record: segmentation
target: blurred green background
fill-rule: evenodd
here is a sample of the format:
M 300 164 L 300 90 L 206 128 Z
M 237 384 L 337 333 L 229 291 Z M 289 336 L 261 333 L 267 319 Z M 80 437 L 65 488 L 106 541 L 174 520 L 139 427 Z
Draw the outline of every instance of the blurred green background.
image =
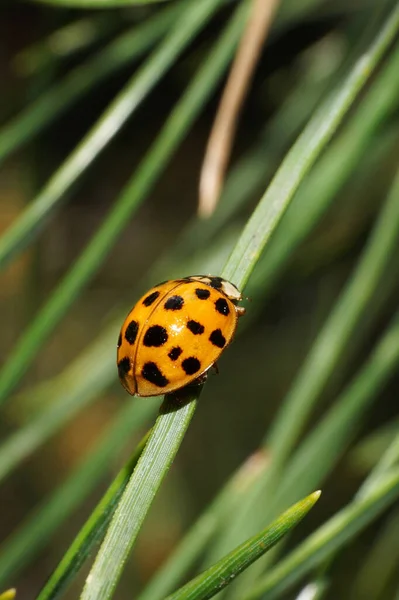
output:
M 118 384 L 113 354 L 122 317 L 145 289 L 163 279 L 200 272 L 218 274 L 274 172 L 318 104 L 354 57 L 359 41 L 376 32 L 381 15 L 392 3 L 383 3 L 379 13 L 372 1 L 341 2 L 284 0 L 267 41 L 241 116 L 221 208 L 208 222 L 196 221 L 200 165 L 225 79 L 222 73 L 179 145 L 133 215 L 126 215 L 125 224 L 79 291 L 64 293 L 68 308 L 22 368 L 22 354 L 15 359 L 16 373 L 0 390 L 11 396 L 2 409 L 0 454 L 6 465 L 0 490 L 0 564 L 11 535 L 61 485 L 93 448 L 125 405 L 133 401 Z M 299 191 L 310 205 L 329 194 L 328 201 L 291 247 L 275 258 L 272 239 L 245 291 L 247 316 L 240 324 L 238 337 L 219 362 L 220 375 L 210 375 L 194 420 L 176 460 L 155 501 L 115 596 L 122 600 L 135 597 L 235 469 L 256 449 L 363 251 L 397 169 L 399 81 L 384 104 L 384 83 L 377 83 L 388 58 L 372 77 L 337 135 Z M 177 2 L 95 9 L 6 0 L 0 7 L 0 161 L 0 229 L 6 232 L 37 196 L 131 78 L 145 66 L 150 52 L 170 30 L 176 18 L 171 12 L 157 37 L 133 57 L 134 33 L 165 11 L 182 11 Z M 35 318 L 108 216 L 123 188 L 143 160 L 176 103 L 226 25 L 237 3 L 225 3 L 203 24 L 131 116 L 90 166 L 82 165 L 83 175 L 74 174 L 56 210 L 40 219 L 41 226 L 31 245 L 3 267 L 0 291 L 0 361 L 7 368 L 17 343 L 22 347 Z M 349 447 L 338 457 L 322 485 L 323 498 L 289 540 L 289 549 L 349 501 L 398 428 L 398 374 L 394 372 L 359 417 Z M 398 532 L 398 506 L 385 513 L 344 549 L 331 567 L 328 598 L 395 599 L 399 584 L 399 542 L 387 538 L 393 521 Z M 151 408 L 132 436 L 108 456 L 92 489 L 25 564 L 17 559 L 1 585 L 17 587 L 17 598 L 34 598 L 111 480 L 150 425 L 160 400 L 139 400 Z M 303 435 L 310 431 L 365 361 L 391 320 L 399 299 L 397 242 L 366 308 L 323 388 Z M 76 407 L 53 427 L 49 411 L 63 396 Z M 88 72 L 100 74 L 96 83 L 82 76 L 80 95 L 71 92 L 74 73 L 88 63 Z M 126 36 L 126 58 L 107 64 L 107 50 Z M 87 572 L 85 567 L 64 598 L 77 598 Z M 40 416 L 36 443 L 23 433 Z M 280 246 L 288 239 L 295 216 L 282 227 Z M 9 442 L 17 431 L 15 463 Z M 370 116 L 380 97 L 382 106 L 379 116 Z M 303 200 L 297 214 L 312 213 Z M 366 102 L 378 84 L 377 100 Z M 280 597 L 296 598 L 298 589 Z M 25 234 L 15 248 L 28 243 Z M 388 555 L 393 565 L 385 570 Z

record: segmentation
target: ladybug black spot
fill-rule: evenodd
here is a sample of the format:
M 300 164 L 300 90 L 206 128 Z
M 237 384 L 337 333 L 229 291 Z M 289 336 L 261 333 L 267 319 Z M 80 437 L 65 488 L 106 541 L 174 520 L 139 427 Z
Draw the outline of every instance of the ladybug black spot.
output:
M 204 331 L 204 326 L 198 322 L 193 320 L 189 320 L 187 324 L 187 328 L 195 335 L 199 335 L 203 333 Z
M 149 328 L 146 332 L 144 336 L 143 343 L 146 347 L 159 347 L 163 345 L 168 339 L 168 335 L 166 329 L 159 325 L 154 325 Z
M 121 346 L 122 342 L 122 337 L 120 332 L 118 339 L 117 346 L 118 349 Z
M 209 338 L 212 344 L 220 348 L 224 347 L 226 343 L 226 340 L 221 331 L 221 329 L 215 329 L 211 334 Z
M 210 295 L 210 291 L 206 289 L 202 288 L 197 288 L 195 291 L 196 295 L 199 299 L 204 300 L 208 299 Z
M 152 383 L 158 387 L 164 387 L 170 382 L 163 374 L 158 367 L 154 362 L 148 362 L 143 365 L 142 374 L 143 378 Z
M 159 291 L 155 291 L 144 299 L 142 303 L 147 307 L 153 304 L 155 300 L 159 297 L 160 293 Z
M 214 288 L 215 289 L 221 289 L 223 285 L 223 279 L 220 277 L 210 277 L 210 286 Z
M 182 361 L 182 367 L 186 374 L 188 375 L 192 375 L 200 370 L 201 365 L 199 360 L 194 357 L 190 357 Z
M 173 361 L 177 360 L 181 354 L 182 353 L 182 349 L 179 347 L 173 347 L 168 354 L 168 357 Z
M 120 379 L 124 379 L 127 373 L 129 372 L 130 368 L 130 361 L 128 357 L 125 357 L 118 362 L 118 372 Z
M 126 329 L 125 334 L 125 338 L 127 342 L 131 345 L 135 342 L 137 336 L 138 330 L 138 323 L 134 320 L 129 323 L 129 324 Z
M 230 312 L 229 307 L 227 301 L 223 298 L 219 298 L 215 303 L 216 310 L 221 314 L 225 316 L 227 316 Z
M 175 296 L 172 296 L 165 302 L 164 307 L 165 309 L 170 310 L 179 310 L 183 307 L 184 303 L 184 301 L 182 297 L 177 295 L 173 295 Z

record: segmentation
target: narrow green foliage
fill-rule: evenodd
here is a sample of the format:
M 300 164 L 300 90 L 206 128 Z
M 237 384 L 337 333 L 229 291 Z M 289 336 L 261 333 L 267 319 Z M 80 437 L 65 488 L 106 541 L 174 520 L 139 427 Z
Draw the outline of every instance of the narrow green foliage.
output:
M 0 402 L 4 400 L 20 379 L 42 344 L 84 287 L 96 273 L 134 211 L 145 198 L 161 173 L 223 73 L 232 54 L 240 33 L 242 25 L 241 19 L 247 10 L 244 3 L 223 39 L 219 48 L 206 67 L 200 71 L 172 112 L 151 149 L 147 154 L 115 203 L 110 213 L 85 250 L 45 305 L 10 355 L 0 374 Z M 203 19 L 210 16 L 209 4 L 217 0 L 207 0 L 201 9 Z
M 320 491 L 313 493 L 290 508 L 263 531 L 242 544 L 214 565 L 191 581 L 176 592 L 170 595 L 167 600 L 206 600 L 214 596 L 222 589 L 231 583 L 235 577 L 271 548 L 300 522 L 320 497 Z
M 121 412 L 109 430 L 88 456 L 56 491 L 50 498 L 46 498 L 18 528 L 12 535 L 0 545 L 0 585 L 6 584 L 46 543 L 54 532 L 83 501 L 105 475 L 104 465 L 108 464 L 111 459 L 120 452 L 131 437 L 142 426 L 145 413 L 139 414 L 136 403 L 129 403 Z
M 0 163 L 12 152 L 27 143 L 68 109 L 76 101 L 122 67 L 143 55 L 148 49 L 152 47 L 174 22 L 182 10 L 182 5 L 173 5 L 158 13 L 139 26 L 135 26 L 117 37 L 99 52 L 67 74 L 65 78 L 41 94 L 39 98 L 28 106 L 19 114 L 0 128 Z M 27 59 L 33 58 L 28 54 Z
M 69 583 L 79 571 L 81 567 L 90 554 L 93 548 L 102 538 L 120 498 L 128 482 L 149 437 L 149 432 L 141 441 L 135 450 L 130 459 L 120 471 L 77 535 L 60 562 L 38 595 L 36 600 L 54 600 L 62 595 Z
M 112 596 L 129 553 L 155 495 L 177 452 L 195 411 L 200 389 L 188 388 L 166 397 L 146 446 L 119 503 L 81 595 L 82 600 L 104 600 Z
M 245 285 L 267 242 L 274 231 L 303 179 L 331 138 L 359 93 L 366 83 L 399 30 L 399 7 L 396 6 L 372 44 L 357 60 L 347 76 L 321 105 L 282 163 L 257 208 L 253 213 L 246 226 L 243 233 L 234 250 L 229 264 L 224 273 L 226 279 L 234 281 L 241 289 Z
M 322 563 L 361 531 L 399 497 L 399 469 L 386 476 L 360 500 L 356 500 L 335 515 L 310 536 L 266 575 L 261 580 L 250 592 L 242 596 L 242 600 L 255 600 L 259 598 L 263 600 L 271 600 L 280 597 L 306 574 Z
M 244 463 L 234 474 L 212 502 L 201 515 L 181 541 L 176 549 L 165 563 L 146 586 L 142 593 L 138 595 L 137 600 L 161 600 L 178 585 L 203 550 L 215 534 L 226 512 L 226 506 L 237 505 L 242 502 L 249 490 L 254 484 L 259 476 L 268 468 L 268 461 L 266 455 L 260 451 L 249 457 Z
M 44 188 L 7 232 L 0 239 L 0 267 L 5 265 L 12 257 L 22 250 L 44 224 L 46 218 L 68 190 L 77 180 L 116 134 L 145 98 L 187 45 L 211 17 L 218 7 L 222 0 L 204 0 L 200 3 L 190 3 L 165 39 L 117 96 L 91 130 L 83 139 L 78 146 L 51 178 Z

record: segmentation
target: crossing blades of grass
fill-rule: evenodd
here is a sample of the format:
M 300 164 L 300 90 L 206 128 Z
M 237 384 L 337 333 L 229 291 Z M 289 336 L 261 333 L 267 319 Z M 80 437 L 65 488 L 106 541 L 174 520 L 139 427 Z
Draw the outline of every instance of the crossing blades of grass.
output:
M 274 231 L 303 179 L 331 138 L 360 91 L 368 80 L 398 32 L 399 26 L 399 7 L 396 6 L 368 49 L 359 56 L 346 78 L 336 88 L 321 105 L 284 160 L 258 206 L 250 218 L 225 270 L 224 276 L 243 288 L 247 281 L 268 240 Z
M 11 577 L 28 563 L 46 543 L 55 530 L 60 526 L 92 490 L 95 486 L 106 473 L 104 466 L 108 464 L 113 457 L 118 454 L 125 445 L 139 429 L 147 419 L 147 411 L 142 411 L 140 406 L 133 402 L 128 402 L 127 406 L 122 410 L 109 430 L 89 455 L 56 491 L 50 498 L 46 498 L 43 502 L 0 546 L 0 585 L 9 582 Z
M 326 559 L 330 559 L 342 546 L 382 512 L 383 509 L 396 499 L 399 493 L 399 472 L 397 468 L 399 461 L 399 435 L 397 435 L 356 494 L 352 503 L 333 517 L 284 560 L 255 587 L 255 591 L 245 596 L 245 600 L 253 599 L 259 597 L 259 590 L 267 588 L 267 593 L 262 590 L 261 597 L 266 599 L 279 597 L 283 590 L 288 588 L 301 577 L 304 567 L 306 571 L 310 568 L 311 561 L 317 560 L 312 566 L 323 564 Z M 276 586 L 276 582 L 281 574 L 280 567 L 289 563 L 295 566 L 288 576 Z M 390 340 L 387 340 L 387 348 L 379 348 L 382 353 L 382 361 L 388 349 Z M 396 353 L 392 351 L 392 343 L 390 355 L 399 356 L 399 343 L 396 343 Z M 296 561 L 299 557 L 299 562 L 304 561 L 300 567 Z M 287 472 L 287 480 L 290 484 L 290 474 Z M 324 447 L 317 450 L 323 454 Z M 332 430 L 330 434 L 335 435 Z
M 249 457 L 230 479 L 182 539 L 177 547 L 137 598 L 137 600 L 163 600 L 168 593 L 175 589 L 198 558 L 201 552 L 206 546 L 214 535 L 225 512 L 226 505 L 231 505 L 232 501 L 238 505 L 243 499 L 251 487 L 268 466 L 268 459 L 266 454 L 260 451 Z
M 361 500 L 355 500 L 335 515 L 310 536 L 292 552 L 282 560 L 263 577 L 250 592 L 242 596 L 242 600 L 256 600 L 260 598 L 264 600 L 273 600 L 280 597 L 308 573 L 345 545 L 374 520 L 389 506 L 393 504 L 399 497 L 399 470 L 396 469 L 381 479 L 375 487 L 364 495 Z
M 299 523 L 320 497 L 320 493 L 318 490 L 293 506 L 284 513 L 263 531 L 242 544 L 214 565 L 167 598 L 167 600 L 206 600 L 214 596 L 222 589 L 231 583 L 233 579 L 273 546 Z
M 82 600 L 102 600 L 112 596 L 125 564 L 128 554 L 134 542 L 153 499 L 176 454 L 195 411 L 200 390 L 188 387 L 183 390 L 166 397 L 147 444 L 130 479 L 122 496 L 90 573 L 81 596 Z
M 190 2 L 177 20 L 165 39 L 117 96 L 91 130 L 51 178 L 39 195 L 32 201 L 17 220 L 0 239 L 0 267 L 5 265 L 13 256 L 24 248 L 32 240 L 39 229 L 43 226 L 46 219 L 66 192 L 78 179 L 120 129 L 180 54 L 216 11 L 223 0 L 204 0 L 200 2 Z
M 147 441 L 149 434 L 147 434 L 136 448 L 130 459 L 120 471 L 70 546 L 60 562 L 38 595 L 36 600 L 54 600 L 62 595 L 68 585 L 76 575 L 96 544 L 100 542 L 120 498 L 129 480 Z
M 262 502 L 271 480 L 277 473 L 288 456 L 319 393 L 333 369 L 357 321 L 366 307 L 386 265 L 386 261 L 396 242 L 397 231 L 399 226 L 397 181 L 393 187 L 392 193 L 366 253 L 357 273 L 343 294 L 332 315 L 320 333 L 308 359 L 298 378 L 299 383 L 291 389 L 272 427 L 272 431 L 265 441 L 265 445 L 272 448 L 273 462 L 272 468 L 252 491 L 234 516 L 234 522 L 229 524 L 228 531 L 212 549 L 211 561 L 224 554 L 242 540 L 243 536 L 250 535 L 262 525 L 258 522 L 259 511 L 253 508 L 258 502 Z M 375 65 L 374 53 L 377 48 L 380 53 L 382 39 L 389 31 L 389 38 L 399 25 L 399 8 L 396 7 L 369 50 L 360 56 L 346 80 L 346 85 L 358 88 L 359 80 L 364 74 L 364 62 L 366 56 Z M 317 121 L 322 113 L 325 116 L 329 114 L 328 105 L 331 100 L 323 102 L 324 110 L 320 109 L 314 117 Z M 338 103 L 351 96 L 349 89 L 345 94 L 343 85 L 338 96 Z M 255 226 L 261 232 L 262 216 L 258 216 Z M 306 164 L 305 149 L 297 160 Z M 302 140 L 308 139 L 302 134 L 288 157 Z M 389 223 L 389 235 L 385 238 L 384 226 Z M 288 189 L 281 183 L 281 190 L 277 188 L 277 196 L 283 188 L 286 193 Z M 312 153 L 313 143 L 307 150 Z M 254 260 L 254 252 L 249 260 Z M 385 248 L 385 240 L 389 244 Z M 330 114 L 336 114 L 334 109 Z M 292 183 L 289 174 L 288 181 Z
M 327 100 L 316 113 L 288 155 L 248 223 L 231 256 L 222 274 L 226 278 L 235 282 L 241 289 L 247 280 L 260 254 L 271 234 L 275 229 L 301 181 L 329 140 L 396 33 L 399 25 L 399 7 L 397 7 L 367 52 L 358 59 L 346 80 Z M 123 522 L 116 513 L 87 581 L 82 597 L 85 600 L 110 598 L 119 578 L 123 564 L 137 534 L 136 528 L 128 530 L 121 526 Z M 122 516 L 128 513 L 135 523 L 143 518 L 143 510 L 148 510 L 149 505 L 148 500 L 144 498 L 144 508 L 133 486 L 129 485 L 120 504 Z M 176 411 L 169 424 L 172 429 L 175 425 L 182 433 L 180 411 Z M 112 561 L 118 550 L 118 545 L 124 547 L 123 554 L 117 555 L 117 560 Z M 161 454 L 163 468 L 169 462 L 169 458 Z M 155 444 L 158 434 L 157 428 L 150 439 Z M 141 459 L 144 465 L 147 461 L 145 449 Z M 120 534 L 125 531 L 125 542 L 121 544 Z M 136 512 L 141 516 L 136 520 Z M 178 450 L 174 447 L 173 452 Z
M 66 75 L 64 79 L 56 82 L 54 86 L 42 93 L 42 95 L 11 120 L 0 128 L 0 163 L 12 152 L 29 142 L 35 136 L 70 107 L 76 101 L 106 78 L 114 73 L 125 65 L 140 57 L 161 38 L 183 10 L 181 4 L 173 4 L 162 11 L 158 12 L 143 23 L 135 26 L 117 37 L 100 51 Z M 32 60 L 32 55 L 28 54 L 26 58 Z
M 17 383 L 44 341 L 86 284 L 98 269 L 129 220 L 132 213 L 144 199 L 155 182 L 190 126 L 202 108 L 228 64 L 240 34 L 242 23 L 241 19 L 235 19 L 223 35 L 217 52 L 213 53 L 212 57 L 196 75 L 180 101 L 176 105 L 152 147 L 149 151 L 128 183 L 107 217 L 85 250 L 30 326 L 24 333 L 23 337 L 9 357 L 0 374 L 0 402 L 4 400 Z M 202 6 L 208 6 L 208 12 L 203 9 L 203 17 L 209 14 L 211 1 L 214 5 L 215 0 L 207 0 Z M 246 8 L 245 2 L 238 16 L 242 18 Z

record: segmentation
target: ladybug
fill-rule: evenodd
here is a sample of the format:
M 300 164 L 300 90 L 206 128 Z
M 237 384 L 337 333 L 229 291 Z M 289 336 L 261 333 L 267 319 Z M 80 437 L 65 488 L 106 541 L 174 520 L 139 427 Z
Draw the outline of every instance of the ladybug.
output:
M 162 282 L 147 292 L 131 310 L 123 324 L 118 340 L 117 361 L 119 377 L 124 388 L 132 395 L 147 397 L 168 393 L 182 388 L 198 379 L 202 380 L 234 337 L 237 325 L 238 317 L 245 313 L 245 308 L 236 305 L 242 298 L 240 291 L 231 283 L 217 276 L 191 276 L 185 278 Z

